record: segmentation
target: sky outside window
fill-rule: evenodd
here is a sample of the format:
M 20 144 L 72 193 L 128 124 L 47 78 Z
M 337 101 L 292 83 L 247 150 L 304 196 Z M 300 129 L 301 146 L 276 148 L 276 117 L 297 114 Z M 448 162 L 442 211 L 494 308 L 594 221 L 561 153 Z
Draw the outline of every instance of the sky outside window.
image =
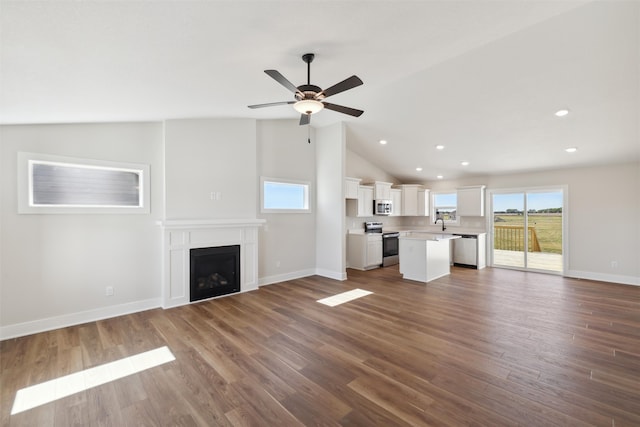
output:
M 287 183 L 281 183 L 265 181 L 264 184 L 264 209 L 294 209 L 298 210 L 303 209 L 308 209 L 308 206 L 306 194 L 306 186 L 301 184 Z

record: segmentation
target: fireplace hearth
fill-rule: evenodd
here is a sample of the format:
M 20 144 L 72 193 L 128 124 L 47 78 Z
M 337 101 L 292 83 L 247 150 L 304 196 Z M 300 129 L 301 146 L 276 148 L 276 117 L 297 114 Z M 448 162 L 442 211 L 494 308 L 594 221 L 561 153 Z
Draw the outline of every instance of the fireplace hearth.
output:
M 190 300 L 191 302 L 234 293 L 240 291 L 240 245 L 233 245 L 229 246 L 224 246 L 201 248 L 195 248 L 190 250 Z

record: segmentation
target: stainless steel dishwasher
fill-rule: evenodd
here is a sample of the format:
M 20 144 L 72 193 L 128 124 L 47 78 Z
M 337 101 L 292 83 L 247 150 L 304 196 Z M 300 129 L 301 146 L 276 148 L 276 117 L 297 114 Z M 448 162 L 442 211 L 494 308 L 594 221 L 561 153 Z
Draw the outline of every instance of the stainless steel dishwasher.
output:
M 478 240 L 477 235 L 459 234 L 455 234 L 456 236 L 460 236 L 460 239 L 453 240 L 453 261 L 454 265 L 459 266 L 473 268 L 478 268 L 478 260 L 477 255 L 478 247 Z

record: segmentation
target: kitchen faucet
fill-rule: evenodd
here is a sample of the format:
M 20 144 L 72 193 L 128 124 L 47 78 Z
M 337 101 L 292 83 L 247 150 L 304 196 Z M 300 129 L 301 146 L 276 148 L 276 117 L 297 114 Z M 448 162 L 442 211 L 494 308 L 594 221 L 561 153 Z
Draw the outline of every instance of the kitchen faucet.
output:
M 434 223 L 435 224 L 437 224 L 438 220 L 441 220 L 442 222 L 442 231 L 444 232 L 446 230 L 445 223 L 443 218 L 437 218 Z

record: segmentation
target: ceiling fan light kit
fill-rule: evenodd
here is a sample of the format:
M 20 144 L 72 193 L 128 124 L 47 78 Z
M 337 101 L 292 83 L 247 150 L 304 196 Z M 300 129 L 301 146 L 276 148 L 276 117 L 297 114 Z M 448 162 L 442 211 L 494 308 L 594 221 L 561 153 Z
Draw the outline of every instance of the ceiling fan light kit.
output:
M 356 117 L 359 117 L 364 111 L 331 103 L 323 102 L 326 98 L 353 88 L 363 84 L 362 80 L 354 75 L 324 90 L 318 86 L 310 84 L 310 65 L 316 55 L 309 53 L 302 56 L 303 61 L 307 64 L 307 84 L 296 87 L 280 73 L 276 70 L 265 70 L 265 73 L 271 77 L 294 94 L 295 101 L 284 101 L 264 104 L 250 105 L 248 107 L 253 109 L 281 105 L 293 104 L 294 109 L 301 114 L 300 121 L 300 125 L 306 125 L 310 123 L 310 116 L 326 108 L 338 112 Z
M 319 101 L 311 99 L 306 99 L 298 101 L 294 105 L 294 109 L 302 114 L 314 114 L 324 109 L 324 104 Z

